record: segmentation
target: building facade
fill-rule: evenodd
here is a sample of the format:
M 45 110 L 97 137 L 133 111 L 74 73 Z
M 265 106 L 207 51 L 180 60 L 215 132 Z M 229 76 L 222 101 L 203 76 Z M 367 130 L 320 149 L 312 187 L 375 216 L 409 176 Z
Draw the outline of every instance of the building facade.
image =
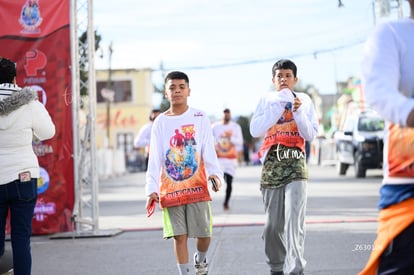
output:
M 130 165 L 139 165 L 129 163 L 132 161 L 136 161 L 137 153 L 133 148 L 133 141 L 135 136 L 143 125 L 148 122 L 150 112 L 153 108 L 153 103 L 152 101 L 154 90 L 152 79 L 152 69 L 117 69 L 113 70 L 96 70 L 97 97 L 96 118 L 96 140 L 98 149 L 110 149 L 114 152 L 121 152 L 125 161 L 125 165 L 128 169 Z M 113 161 L 119 161 L 115 157 Z

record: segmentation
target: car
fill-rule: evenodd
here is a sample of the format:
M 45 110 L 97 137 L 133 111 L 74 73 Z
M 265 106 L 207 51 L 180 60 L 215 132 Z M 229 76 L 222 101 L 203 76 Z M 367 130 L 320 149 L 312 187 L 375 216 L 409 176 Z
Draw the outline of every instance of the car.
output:
M 350 165 L 354 165 L 355 175 L 358 178 L 365 178 L 367 169 L 381 169 L 383 164 L 383 149 L 384 127 L 385 122 L 383 118 L 373 111 L 365 111 L 363 112 L 358 112 L 347 116 L 343 125 L 343 129 L 335 133 L 334 137 L 336 145 L 337 167 L 337 171 L 339 175 L 345 175 Z

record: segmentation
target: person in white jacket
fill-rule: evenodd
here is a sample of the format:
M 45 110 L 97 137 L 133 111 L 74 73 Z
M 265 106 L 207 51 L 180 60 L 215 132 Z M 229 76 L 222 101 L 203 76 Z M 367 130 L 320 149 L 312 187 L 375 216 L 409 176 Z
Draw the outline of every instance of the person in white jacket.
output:
M 140 128 L 139 132 L 134 139 L 134 148 L 138 149 L 143 148 L 145 153 L 145 169 L 146 171 L 148 167 L 149 153 L 149 148 L 151 137 L 151 132 L 153 123 L 156 118 L 160 113 L 160 109 L 153 109 L 150 114 L 149 118 L 149 122 L 144 125 Z
M 229 210 L 229 202 L 231 197 L 233 180 L 238 163 L 238 151 L 237 149 L 243 145 L 243 137 L 241 128 L 239 124 L 231 120 L 231 114 L 230 109 L 226 108 L 223 112 L 223 119 L 212 124 L 213 133 L 215 140 L 215 147 L 217 155 L 221 168 L 224 173 L 224 179 L 226 183 L 226 192 L 224 201 L 223 206 L 224 210 Z
M 165 96 L 170 102 L 170 109 L 160 114 L 154 122 L 152 129 L 150 147 L 149 164 L 146 176 L 146 185 L 145 189 L 147 198 L 146 207 L 150 215 L 154 204 L 158 202 L 162 208 L 163 216 L 164 238 L 174 238 L 174 248 L 179 274 L 184 275 L 190 274 L 188 250 L 187 242 L 189 238 L 196 238 L 196 251 L 193 257 L 195 270 L 197 275 L 203 275 L 208 273 L 208 262 L 206 256 L 210 243 L 212 232 L 212 215 L 210 202 L 211 198 L 208 188 L 208 180 L 214 180 L 218 186 L 211 188 L 216 192 L 220 189 L 223 179 L 223 173 L 220 168 L 214 148 L 214 139 L 212 133 L 211 124 L 205 112 L 191 107 L 187 103 L 187 99 L 190 94 L 189 81 L 188 77 L 184 72 L 172 71 L 165 78 Z
M 389 274 L 414 274 L 414 134 L 414 0 L 409 0 L 410 10 L 410 17 L 393 20 L 379 24 L 366 41 L 362 66 L 362 83 L 366 103 L 384 117 L 386 124 L 384 136 L 383 167 L 383 176 L 379 202 L 378 206 L 380 210 L 377 237 L 373 246 L 370 258 L 360 275 Z
M 276 62 L 272 68 L 272 81 L 277 91 L 268 93 L 261 98 L 252 117 L 250 125 L 250 131 L 253 137 L 264 137 L 259 153 L 260 160 L 263 164 L 260 183 L 266 217 L 263 235 L 265 246 L 266 261 L 270 268 L 270 274 L 274 275 L 293 274 L 297 275 L 303 274 L 306 263 L 304 256 L 304 243 L 305 233 L 304 222 L 307 198 L 306 186 L 308 179 L 308 172 L 306 163 L 305 140 L 310 141 L 315 138 L 318 130 L 318 121 L 312 101 L 307 94 L 293 91 L 298 80 L 296 66 L 291 60 L 283 59 Z
M 5 234 L 8 211 L 10 211 L 11 239 L 13 259 L 13 272 L 17 275 L 31 275 L 31 264 L 30 239 L 32 231 L 32 221 L 37 195 L 37 180 L 40 176 L 38 160 L 33 150 L 32 145 L 33 138 L 44 140 L 52 138 L 55 133 L 55 127 L 49 114 L 44 105 L 37 100 L 37 94 L 29 88 L 21 88 L 16 85 L 16 72 L 15 63 L 5 58 L 0 57 L 0 176 L 0 256 L 5 253 Z

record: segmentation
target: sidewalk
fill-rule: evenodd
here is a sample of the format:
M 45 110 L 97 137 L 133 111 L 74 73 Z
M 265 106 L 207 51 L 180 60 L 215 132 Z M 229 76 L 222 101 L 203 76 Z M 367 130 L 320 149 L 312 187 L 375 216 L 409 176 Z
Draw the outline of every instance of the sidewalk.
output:
M 157 210 L 151 218 L 146 217 L 144 188 L 145 180 L 145 173 L 141 172 L 127 175 L 117 178 L 101 181 L 99 197 L 100 205 L 100 223 L 99 228 L 104 229 L 119 228 L 123 230 L 150 230 L 162 228 L 161 211 Z M 225 193 L 225 183 L 218 193 L 211 192 L 212 198 L 213 226 L 260 225 L 264 224 L 264 213 L 259 185 L 261 166 L 241 166 L 237 171 L 234 179 L 232 196 L 229 210 L 225 211 L 222 206 Z M 355 179 L 339 178 L 334 167 L 310 166 L 310 178 L 308 192 L 308 197 L 317 196 L 327 198 L 334 192 L 338 192 L 343 196 L 354 196 L 354 190 L 348 188 L 348 185 L 333 184 L 329 186 L 314 185 L 313 182 L 318 183 L 317 175 L 321 175 L 325 178 L 330 178 L 340 181 Z M 308 203 L 306 223 L 351 221 L 375 221 L 377 214 L 376 208 L 366 209 L 357 212 L 349 211 L 345 213 L 336 213 L 329 209 L 325 212 L 314 212 Z M 367 190 L 362 189 L 360 195 L 371 195 L 372 191 L 377 193 L 376 186 Z
M 100 182 L 100 192 L 99 196 L 100 206 L 100 228 L 107 229 L 116 227 L 125 230 L 149 230 L 162 228 L 162 221 L 161 212 L 158 208 L 151 218 L 147 218 L 145 207 L 145 193 L 144 189 L 145 179 L 145 173 L 139 173 L 129 174 L 117 179 L 104 180 Z M 260 166 L 251 166 L 249 167 L 241 167 L 237 170 L 233 185 L 233 190 L 229 211 L 224 211 L 222 205 L 225 193 L 225 183 L 220 191 L 216 193 L 211 191 L 212 200 L 213 222 L 214 226 L 241 225 L 262 224 L 264 219 L 262 202 L 258 185 L 260 174 Z
M 99 228 L 103 230 L 121 229 L 122 233 L 111 237 L 97 238 L 51 239 L 47 236 L 36 236 L 32 237 L 33 275 L 100 274 L 178 274 L 173 253 L 173 241 L 162 239 L 161 213 L 159 209 L 151 218 L 147 218 L 144 207 L 145 202 L 144 189 L 145 173 L 134 173 L 114 179 L 100 181 L 99 199 L 100 223 Z M 345 275 L 356 274 L 364 265 L 370 252 L 367 248 L 372 242 L 375 236 L 376 224 L 376 197 L 378 185 L 374 183 L 366 184 L 348 183 L 349 179 L 331 180 L 336 179 L 335 168 L 311 167 L 311 180 L 309 184 L 309 193 L 307 217 L 307 237 L 305 245 L 305 256 L 308 261 L 305 275 Z M 210 274 L 224 275 L 241 274 L 270 274 L 265 262 L 263 243 L 261 236 L 264 219 L 262 202 L 258 186 L 260 166 L 239 167 L 235 176 L 230 210 L 224 211 L 222 205 L 224 194 L 224 188 L 218 193 L 213 194 L 212 202 L 214 225 L 212 242 L 208 253 Z M 189 243 L 190 259 L 194 250 L 194 241 L 190 238 Z

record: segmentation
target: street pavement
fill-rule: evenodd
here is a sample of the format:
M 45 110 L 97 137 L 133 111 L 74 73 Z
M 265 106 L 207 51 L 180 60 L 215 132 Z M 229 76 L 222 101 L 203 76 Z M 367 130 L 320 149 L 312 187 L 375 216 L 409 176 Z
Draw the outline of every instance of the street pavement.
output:
M 178 274 L 173 251 L 173 241 L 162 239 L 161 211 L 157 210 L 151 218 L 146 217 L 144 189 L 145 176 L 143 172 L 116 176 L 110 179 L 100 180 L 99 195 L 99 230 L 94 234 L 78 234 L 43 236 L 32 236 L 33 275 L 100 274 Z M 381 178 L 381 171 L 367 171 L 367 178 L 355 179 L 351 170 L 347 176 L 341 177 L 337 176 L 335 167 L 310 165 L 310 179 L 308 187 L 308 203 L 306 221 L 305 257 L 307 261 L 305 275 L 348 275 L 357 274 L 368 259 L 375 238 L 378 194 Z M 222 206 L 225 186 L 217 193 L 212 193 L 213 225 L 213 238 L 207 255 L 209 262 L 209 274 L 225 275 L 240 274 L 271 274 L 265 262 L 263 242 L 261 236 L 264 220 L 263 208 L 259 188 L 260 166 L 240 166 L 237 171 L 233 184 L 233 192 L 229 210 L 225 211 Z M 195 250 L 194 239 L 189 239 L 190 260 Z

